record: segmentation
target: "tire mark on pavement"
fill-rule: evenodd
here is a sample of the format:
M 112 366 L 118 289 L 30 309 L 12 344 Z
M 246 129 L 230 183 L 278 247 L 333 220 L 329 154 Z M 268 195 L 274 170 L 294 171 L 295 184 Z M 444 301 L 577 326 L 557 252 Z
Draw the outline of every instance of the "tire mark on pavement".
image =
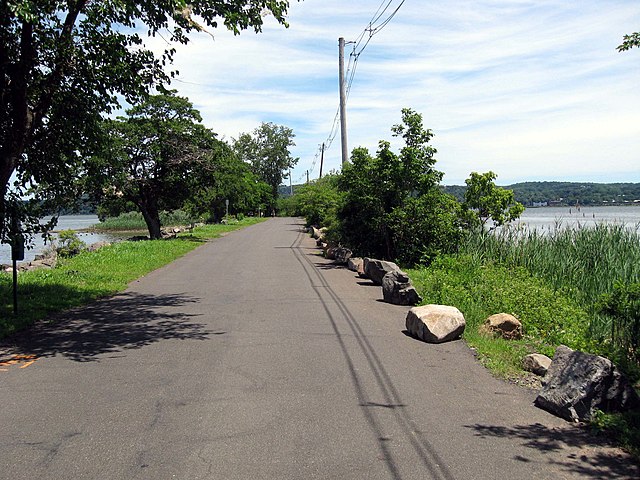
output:
M 366 420 L 376 437 L 379 447 L 383 453 L 385 462 L 392 479 L 401 479 L 402 477 L 388 445 L 389 439 L 385 437 L 381 423 L 376 417 L 373 409 L 391 410 L 398 425 L 403 432 L 432 478 L 440 480 L 453 480 L 454 477 L 429 441 L 425 439 L 415 422 L 407 412 L 398 392 L 379 357 L 370 343 L 357 320 L 345 304 L 333 290 L 316 266 L 302 250 L 301 245 L 305 235 L 301 231 L 290 247 L 296 259 L 301 265 L 324 309 L 330 322 L 346 362 L 358 400 Z M 374 402 L 367 399 L 366 390 L 356 368 L 351 354 L 343 339 L 338 327 L 340 320 L 347 324 L 366 359 L 371 373 L 383 395 L 385 403 Z M 330 304 L 338 308 L 341 318 L 335 318 L 330 309 Z

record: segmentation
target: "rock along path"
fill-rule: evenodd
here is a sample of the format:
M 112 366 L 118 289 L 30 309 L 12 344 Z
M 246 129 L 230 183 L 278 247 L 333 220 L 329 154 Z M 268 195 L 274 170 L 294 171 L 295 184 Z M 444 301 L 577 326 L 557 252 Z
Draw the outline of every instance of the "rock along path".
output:
M 533 393 L 495 379 L 476 360 L 463 342 L 428 345 L 403 334 L 406 309 L 380 302 L 381 291 L 320 257 L 298 220 L 275 218 L 209 243 L 171 264 L 135 282 L 124 293 L 63 315 L 55 326 L 38 328 L 0 347 L 0 479 L 330 479 L 492 479 L 639 478 L 639 470 L 617 451 L 599 446 L 578 429 L 532 406 Z

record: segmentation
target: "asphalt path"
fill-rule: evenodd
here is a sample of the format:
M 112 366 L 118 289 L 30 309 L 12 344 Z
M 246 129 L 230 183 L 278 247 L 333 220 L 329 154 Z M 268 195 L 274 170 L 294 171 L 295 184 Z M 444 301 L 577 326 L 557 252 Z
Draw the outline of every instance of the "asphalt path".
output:
M 430 346 L 403 333 L 407 308 L 382 303 L 381 289 L 322 258 L 297 219 L 274 218 L 211 242 L 132 284 L 125 293 L 61 315 L 55 325 L 43 325 L 0 346 L 0 479 L 422 479 L 504 479 L 640 478 L 640 471 L 619 451 L 600 445 L 585 432 L 531 405 L 536 393 L 492 378 L 462 341 Z

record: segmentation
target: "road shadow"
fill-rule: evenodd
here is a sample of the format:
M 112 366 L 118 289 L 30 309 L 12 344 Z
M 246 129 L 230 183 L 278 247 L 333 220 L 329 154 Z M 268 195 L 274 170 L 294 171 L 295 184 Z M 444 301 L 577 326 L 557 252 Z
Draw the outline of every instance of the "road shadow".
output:
M 492 437 L 505 438 L 518 442 L 522 445 L 542 453 L 556 453 L 564 451 L 568 453 L 564 460 L 557 460 L 558 456 L 554 455 L 553 459 L 549 457 L 549 462 L 565 471 L 577 474 L 585 478 L 618 478 L 631 479 L 640 478 L 640 465 L 629 456 L 620 452 L 619 454 L 605 453 L 604 448 L 612 446 L 606 438 L 595 436 L 587 428 L 570 425 L 562 428 L 553 428 L 537 423 L 530 425 L 519 425 L 510 427 L 478 424 L 464 426 L 475 431 L 476 436 L 484 439 Z M 515 455 L 513 459 L 523 462 L 530 462 L 531 460 L 520 455 Z M 583 454 L 575 453 L 576 449 L 582 450 Z
M 0 354 L 12 355 L 27 354 L 42 357 L 61 355 L 74 361 L 83 362 L 96 361 L 100 355 L 139 348 L 168 339 L 191 340 L 206 340 L 212 332 L 206 330 L 204 324 L 195 323 L 188 320 L 190 316 L 181 312 L 178 308 L 186 304 L 197 302 L 196 298 L 179 295 L 154 295 L 129 292 L 95 302 L 89 305 L 49 316 L 45 321 L 39 322 L 28 329 L 0 341 Z

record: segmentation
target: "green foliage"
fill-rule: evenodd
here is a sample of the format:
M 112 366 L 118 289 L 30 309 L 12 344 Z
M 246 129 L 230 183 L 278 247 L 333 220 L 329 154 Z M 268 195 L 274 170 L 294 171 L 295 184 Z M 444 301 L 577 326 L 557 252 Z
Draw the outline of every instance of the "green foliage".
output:
M 640 48 L 640 32 L 636 32 L 631 34 L 623 36 L 623 43 L 617 47 L 619 52 L 626 51 L 634 47 Z
M 495 185 L 494 180 L 498 177 L 493 171 L 482 174 L 472 172 L 466 182 L 467 188 L 464 194 L 465 201 L 462 208 L 467 212 L 466 217 L 472 225 L 477 224 L 483 229 L 491 220 L 490 230 L 517 219 L 524 210 L 523 205 L 515 201 L 513 191 L 504 189 Z
M 275 208 L 275 203 L 278 197 L 278 188 L 284 178 L 288 178 L 288 170 L 296 165 L 299 159 L 292 157 L 289 148 L 296 145 L 293 140 L 295 136 L 291 128 L 270 123 L 263 123 L 253 131 L 253 134 L 243 132 L 233 144 L 233 150 L 242 161 L 250 164 L 253 172 L 259 179 L 271 187 L 271 196 L 267 206 L 270 210 Z
M 128 110 L 126 118 L 120 117 L 115 120 L 105 120 L 104 124 L 106 140 L 97 155 L 91 158 L 88 171 L 87 184 L 98 197 L 113 202 L 116 206 L 129 202 L 134 204 L 142 214 L 148 229 L 150 238 L 157 239 L 161 237 L 160 229 L 161 225 L 160 210 L 172 210 L 181 208 L 189 198 L 194 198 L 200 192 L 209 199 L 206 206 L 212 206 L 211 193 L 220 181 L 213 172 L 220 176 L 226 174 L 232 153 L 228 146 L 216 139 L 214 134 L 199 123 L 201 118 L 199 113 L 186 98 L 177 96 L 174 90 L 165 94 L 149 96 L 148 100 Z M 236 182 L 227 182 L 235 186 Z
M 488 235 L 479 233 L 466 236 L 459 249 L 472 257 L 476 263 L 488 265 L 497 264 L 512 268 L 523 268 L 543 281 L 556 291 L 568 294 L 590 314 L 585 321 L 588 326 L 587 337 L 590 342 L 598 343 L 598 352 L 605 354 L 630 373 L 638 363 L 637 322 L 633 320 L 637 292 L 635 286 L 640 280 L 640 235 L 619 225 L 598 225 L 593 228 L 563 228 L 559 227 L 545 235 L 536 230 L 506 229 Z
M 640 412 L 635 411 L 611 414 L 600 411 L 596 411 L 590 421 L 590 426 L 595 433 L 603 434 L 615 441 L 637 458 L 640 458 Z
M 86 243 L 79 239 L 76 232 L 72 230 L 63 230 L 58 233 L 56 250 L 58 255 L 63 258 L 68 258 L 76 255 L 86 248 Z
M 612 331 L 611 335 L 613 342 L 623 350 L 627 352 L 629 357 L 634 360 L 636 364 L 640 365 L 640 283 L 623 283 L 619 282 L 615 284 L 612 292 L 603 295 L 599 306 L 600 311 L 612 317 Z
M 606 183 L 566 182 L 523 182 L 505 186 L 506 189 L 513 190 L 516 201 L 528 206 L 532 206 L 537 203 L 550 203 L 569 206 L 578 205 L 588 205 L 631 204 L 636 200 L 640 200 L 640 183 Z M 464 194 L 467 186 L 452 185 L 441 187 L 448 193 L 453 194 L 460 202 L 464 201 Z
M 523 268 L 501 266 L 496 264 L 483 264 L 467 254 L 458 256 L 442 256 L 435 260 L 430 267 L 415 274 L 411 278 L 418 287 L 425 303 L 441 303 L 455 306 L 463 312 L 471 330 L 477 329 L 488 316 L 501 312 L 513 314 L 522 322 L 525 335 L 549 346 L 564 344 L 572 348 L 583 349 L 591 345 L 587 339 L 589 315 L 567 292 L 554 290 L 542 280 L 533 276 Z
M 410 109 L 402 109 L 402 124 L 392 126 L 393 135 L 402 137 L 404 144 L 399 154 L 393 153 L 389 142 L 381 141 L 375 158 L 364 148 L 353 149 L 350 163 L 345 165 L 338 181 L 338 188 L 345 193 L 344 201 L 338 209 L 339 235 L 341 241 L 361 255 L 381 258 L 394 259 L 401 255 L 404 260 L 411 262 L 430 258 L 449 241 L 453 245 L 455 238 L 446 238 L 446 233 L 454 232 L 455 228 L 446 228 L 443 223 L 447 221 L 452 210 L 450 198 L 435 192 L 443 174 L 434 168 L 436 150 L 428 144 L 433 135 L 431 131 L 423 128 L 421 115 Z M 406 247 L 412 250 L 404 254 L 399 250 Z M 438 215 L 444 213 L 446 218 L 438 219 Z M 434 240 L 438 241 L 434 246 L 429 243 Z
M 451 196 L 442 192 L 438 189 L 433 189 L 417 198 L 408 198 L 402 207 L 395 208 L 388 217 L 394 245 L 396 249 L 396 260 L 404 265 L 429 264 L 438 256 L 442 254 L 455 252 L 462 236 L 462 230 L 460 226 L 461 207 L 459 203 Z
M 328 227 L 335 227 L 336 223 L 336 212 L 342 201 L 343 195 L 338 188 L 339 175 L 332 174 L 317 180 L 307 185 L 300 186 L 295 192 L 287 201 L 286 207 L 289 214 L 295 216 L 301 216 L 305 217 L 307 225 L 323 226 Z
M 75 181 L 83 171 L 83 159 L 90 157 L 101 142 L 101 119 L 119 106 L 119 99 L 134 104 L 145 98 L 151 87 L 166 84 L 177 73 L 164 71 L 175 53 L 174 45 L 189 43 L 189 32 L 213 29 L 223 25 L 236 34 L 248 28 L 260 32 L 267 12 L 284 25 L 289 2 L 285 0 L 207 0 L 196 2 L 159 2 L 123 0 L 115 2 L 99 2 L 5 1 L 0 3 L 0 135 L 0 241 L 7 240 L 9 207 L 12 200 L 23 198 L 31 186 L 37 186 L 37 199 L 58 204 L 78 198 L 79 188 Z M 150 38 L 160 32 L 169 45 L 157 56 L 146 45 L 140 32 L 147 32 Z M 19 213 L 27 232 L 39 230 L 37 214 L 21 209 Z

